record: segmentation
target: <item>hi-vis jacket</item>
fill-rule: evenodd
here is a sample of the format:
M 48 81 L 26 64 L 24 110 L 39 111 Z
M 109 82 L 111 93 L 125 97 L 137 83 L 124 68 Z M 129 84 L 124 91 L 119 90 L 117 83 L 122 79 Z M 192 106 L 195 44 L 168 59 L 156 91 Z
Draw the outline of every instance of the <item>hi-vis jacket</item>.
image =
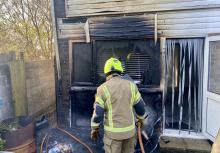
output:
M 131 138 L 135 135 L 135 117 L 140 119 L 144 119 L 146 114 L 145 112 L 144 105 L 145 105 L 142 99 L 137 87 L 133 82 L 123 79 L 118 75 L 112 77 L 100 86 L 97 88 L 97 92 L 94 105 L 94 109 L 93 116 L 91 120 L 91 125 L 92 129 L 98 128 L 104 117 L 104 128 L 105 134 L 109 137 L 113 139 L 120 140 Z

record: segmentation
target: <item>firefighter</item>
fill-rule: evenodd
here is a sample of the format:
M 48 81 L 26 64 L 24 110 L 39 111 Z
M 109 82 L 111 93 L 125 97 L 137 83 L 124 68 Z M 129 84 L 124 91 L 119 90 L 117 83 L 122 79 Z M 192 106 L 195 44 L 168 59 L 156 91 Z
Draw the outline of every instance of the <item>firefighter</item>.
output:
M 106 75 L 106 82 L 99 86 L 97 89 L 94 106 L 94 110 L 93 115 L 91 121 L 91 139 L 96 140 L 99 135 L 99 128 L 103 119 L 104 121 L 104 137 L 103 139 L 104 143 L 104 147 L 105 153 L 134 153 L 136 142 L 136 133 L 135 120 L 139 121 L 143 126 L 143 122 L 146 116 L 145 108 L 145 104 L 141 96 L 135 83 L 121 78 L 121 74 L 123 70 L 121 62 L 115 58 L 111 58 L 106 61 L 104 68 L 104 72 Z

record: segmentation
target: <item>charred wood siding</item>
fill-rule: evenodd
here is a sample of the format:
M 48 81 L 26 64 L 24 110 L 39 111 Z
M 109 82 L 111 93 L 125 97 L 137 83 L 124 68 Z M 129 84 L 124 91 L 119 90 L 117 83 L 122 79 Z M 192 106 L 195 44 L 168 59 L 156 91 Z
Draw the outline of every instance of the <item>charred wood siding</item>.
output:
M 68 43 L 68 39 L 58 39 L 58 43 L 60 59 L 61 70 L 62 86 L 62 91 L 61 95 L 58 95 L 57 104 L 58 123 L 60 125 L 68 125 L 69 121 L 68 122 L 69 112 L 66 110 L 68 110 L 70 106 L 69 103 L 69 93 L 70 77 L 69 62 L 69 56 L 68 47 L 69 49 Z
M 66 13 L 65 9 L 66 11 L 65 5 L 66 7 L 65 2 L 64 0 L 54 0 L 54 9 L 55 13 L 54 11 L 55 15 L 56 18 L 61 18 L 66 17 Z
M 203 9 L 187 11 L 176 11 L 162 12 L 158 12 L 157 22 L 158 36 L 170 37 L 171 38 L 194 37 L 204 37 L 210 34 L 216 33 L 214 34 L 220 33 L 220 8 L 213 9 Z M 154 14 L 147 14 L 143 15 L 126 16 L 108 17 L 90 17 L 89 20 L 90 37 L 95 39 L 106 38 L 134 38 L 138 37 L 140 38 L 149 37 L 153 37 L 154 25 Z M 68 24 L 59 24 L 59 28 L 61 33 L 60 37 L 65 37 L 77 39 L 85 41 L 85 32 L 84 27 L 85 23 L 70 23 Z
M 99 18 L 93 18 L 89 19 L 89 23 L 90 35 L 91 39 L 97 39 L 95 40 L 102 39 L 129 39 L 153 37 L 154 35 L 154 15 L 152 14 L 153 15 L 143 16 L 145 15 L 139 16 L 127 16 L 119 17 Z
M 96 15 L 113 14 L 137 13 L 144 12 L 164 11 L 177 10 L 196 9 L 203 8 L 216 7 L 220 5 L 220 1 L 218 0 L 159 0 L 161 1 L 153 0 L 91 0 L 66 0 L 66 13 L 67 17 L 82 16 L 92 16 Z
M 154 14 L 149 15 L 128 16 L 116 17 L 104 17 L 90 18 L 88 19 L 89 25 L 89 31 L 91 39 L 99 40 L 100 39 L 129 39 L 142 38 L 146 38 L 153 37 L 154 35 Z M 72 40 L 77 40 L 83 42 L 86 40 L 86 36 L 85 29 L 84 30 L 85 23 L 64 23 L 61 18 L 58 21 L 58 30 L 59 28 L 58 34 L 59 38 L 68 38 Z
M 58 19 L 58 36 L 60 39 L 64 39 L 68 38 L 72 40 L 85 41 L 86 37 L 84 27 L 85 23 L 65 23 L 61 20 L 63 19 Z
M 61 93 L 57 94 L 57 110 L 58 124 L 61 125 L 68 125 L 69 121 L 68 122 L 69 112 L 67 111 L 69 108 L 69 78 L 70 80 L 69 73 L 70 75 L 68 61 L 69 56 L 68 47 L 69 49 L 68 43 L 68 39 L 64 39 L 60 38 L 56 41 L 58 41 L 58 47 L 60 58 L 61 74 L 62 82 Z M 56 29 L 58 33 L 58 18 L 65 18 L 66 16 L 65 0 L 54 0 L 54 13 L 56 21 Z M 57 92 L 59 90 L 57 86 L 56 88 Z

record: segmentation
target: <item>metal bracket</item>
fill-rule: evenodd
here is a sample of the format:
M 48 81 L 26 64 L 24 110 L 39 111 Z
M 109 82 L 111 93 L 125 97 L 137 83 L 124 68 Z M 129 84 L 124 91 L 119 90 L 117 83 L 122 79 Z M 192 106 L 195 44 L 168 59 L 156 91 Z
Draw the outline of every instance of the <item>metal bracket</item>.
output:
M 89 20 L 87 20 L 84 27 L 85 32 L 86 36 L 86 42 L 89 43 L 90 43 L 90 35 L 89 24 Z

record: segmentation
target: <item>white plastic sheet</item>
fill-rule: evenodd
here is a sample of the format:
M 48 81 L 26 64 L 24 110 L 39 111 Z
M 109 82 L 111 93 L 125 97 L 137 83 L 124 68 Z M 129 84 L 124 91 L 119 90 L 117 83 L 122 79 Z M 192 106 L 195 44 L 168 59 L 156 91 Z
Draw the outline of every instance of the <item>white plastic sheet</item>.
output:
M 182 129 L 183 117 L 184 121 L 188 126 L 187 130 L 190 132 L 192 130 L 197 132 L 201 130 L 202 104 L 202 90 L 203 86 L 202 82 L 203 78 L 203 55 L 204 39 L 168 39 L 166 43 L 165 64 L 165 88 L 164 90 L 166 97 L 165 102 L 170 99 L 170 98 L 166 96 L 172 96 L 171 97 L 171 105 L 167 106 L 166 103 L 165 112 L 167 108 L 172 110 L 171 121 L 171 128 L 174 128 L 174 117 L 179 118 L 178 123 L 178 128 L 180 133 Z M 175 59 L 179 54 L 179 74 L 178 79 L 179 81 L 177 87 L 175 83 L 177 81 L 175 75 L 175 70 L 177 65 L 175 65 Z M 172 91 L 171 94 L 167 95 L 168 93 L 167 91 L 170 86 Z M 178 93 L 178 98 L 175 98 L 175 93 Z M 174 112 L 178 111 L 178 117 Z M 170 71 L 169 66 L 171 65 L 171 73 Z M 179 50 L 176 48 L 179 44 Z M 168 82 L 172 82 L 169 86 Z M 164 116 L 165 120 L 167 116 Z

